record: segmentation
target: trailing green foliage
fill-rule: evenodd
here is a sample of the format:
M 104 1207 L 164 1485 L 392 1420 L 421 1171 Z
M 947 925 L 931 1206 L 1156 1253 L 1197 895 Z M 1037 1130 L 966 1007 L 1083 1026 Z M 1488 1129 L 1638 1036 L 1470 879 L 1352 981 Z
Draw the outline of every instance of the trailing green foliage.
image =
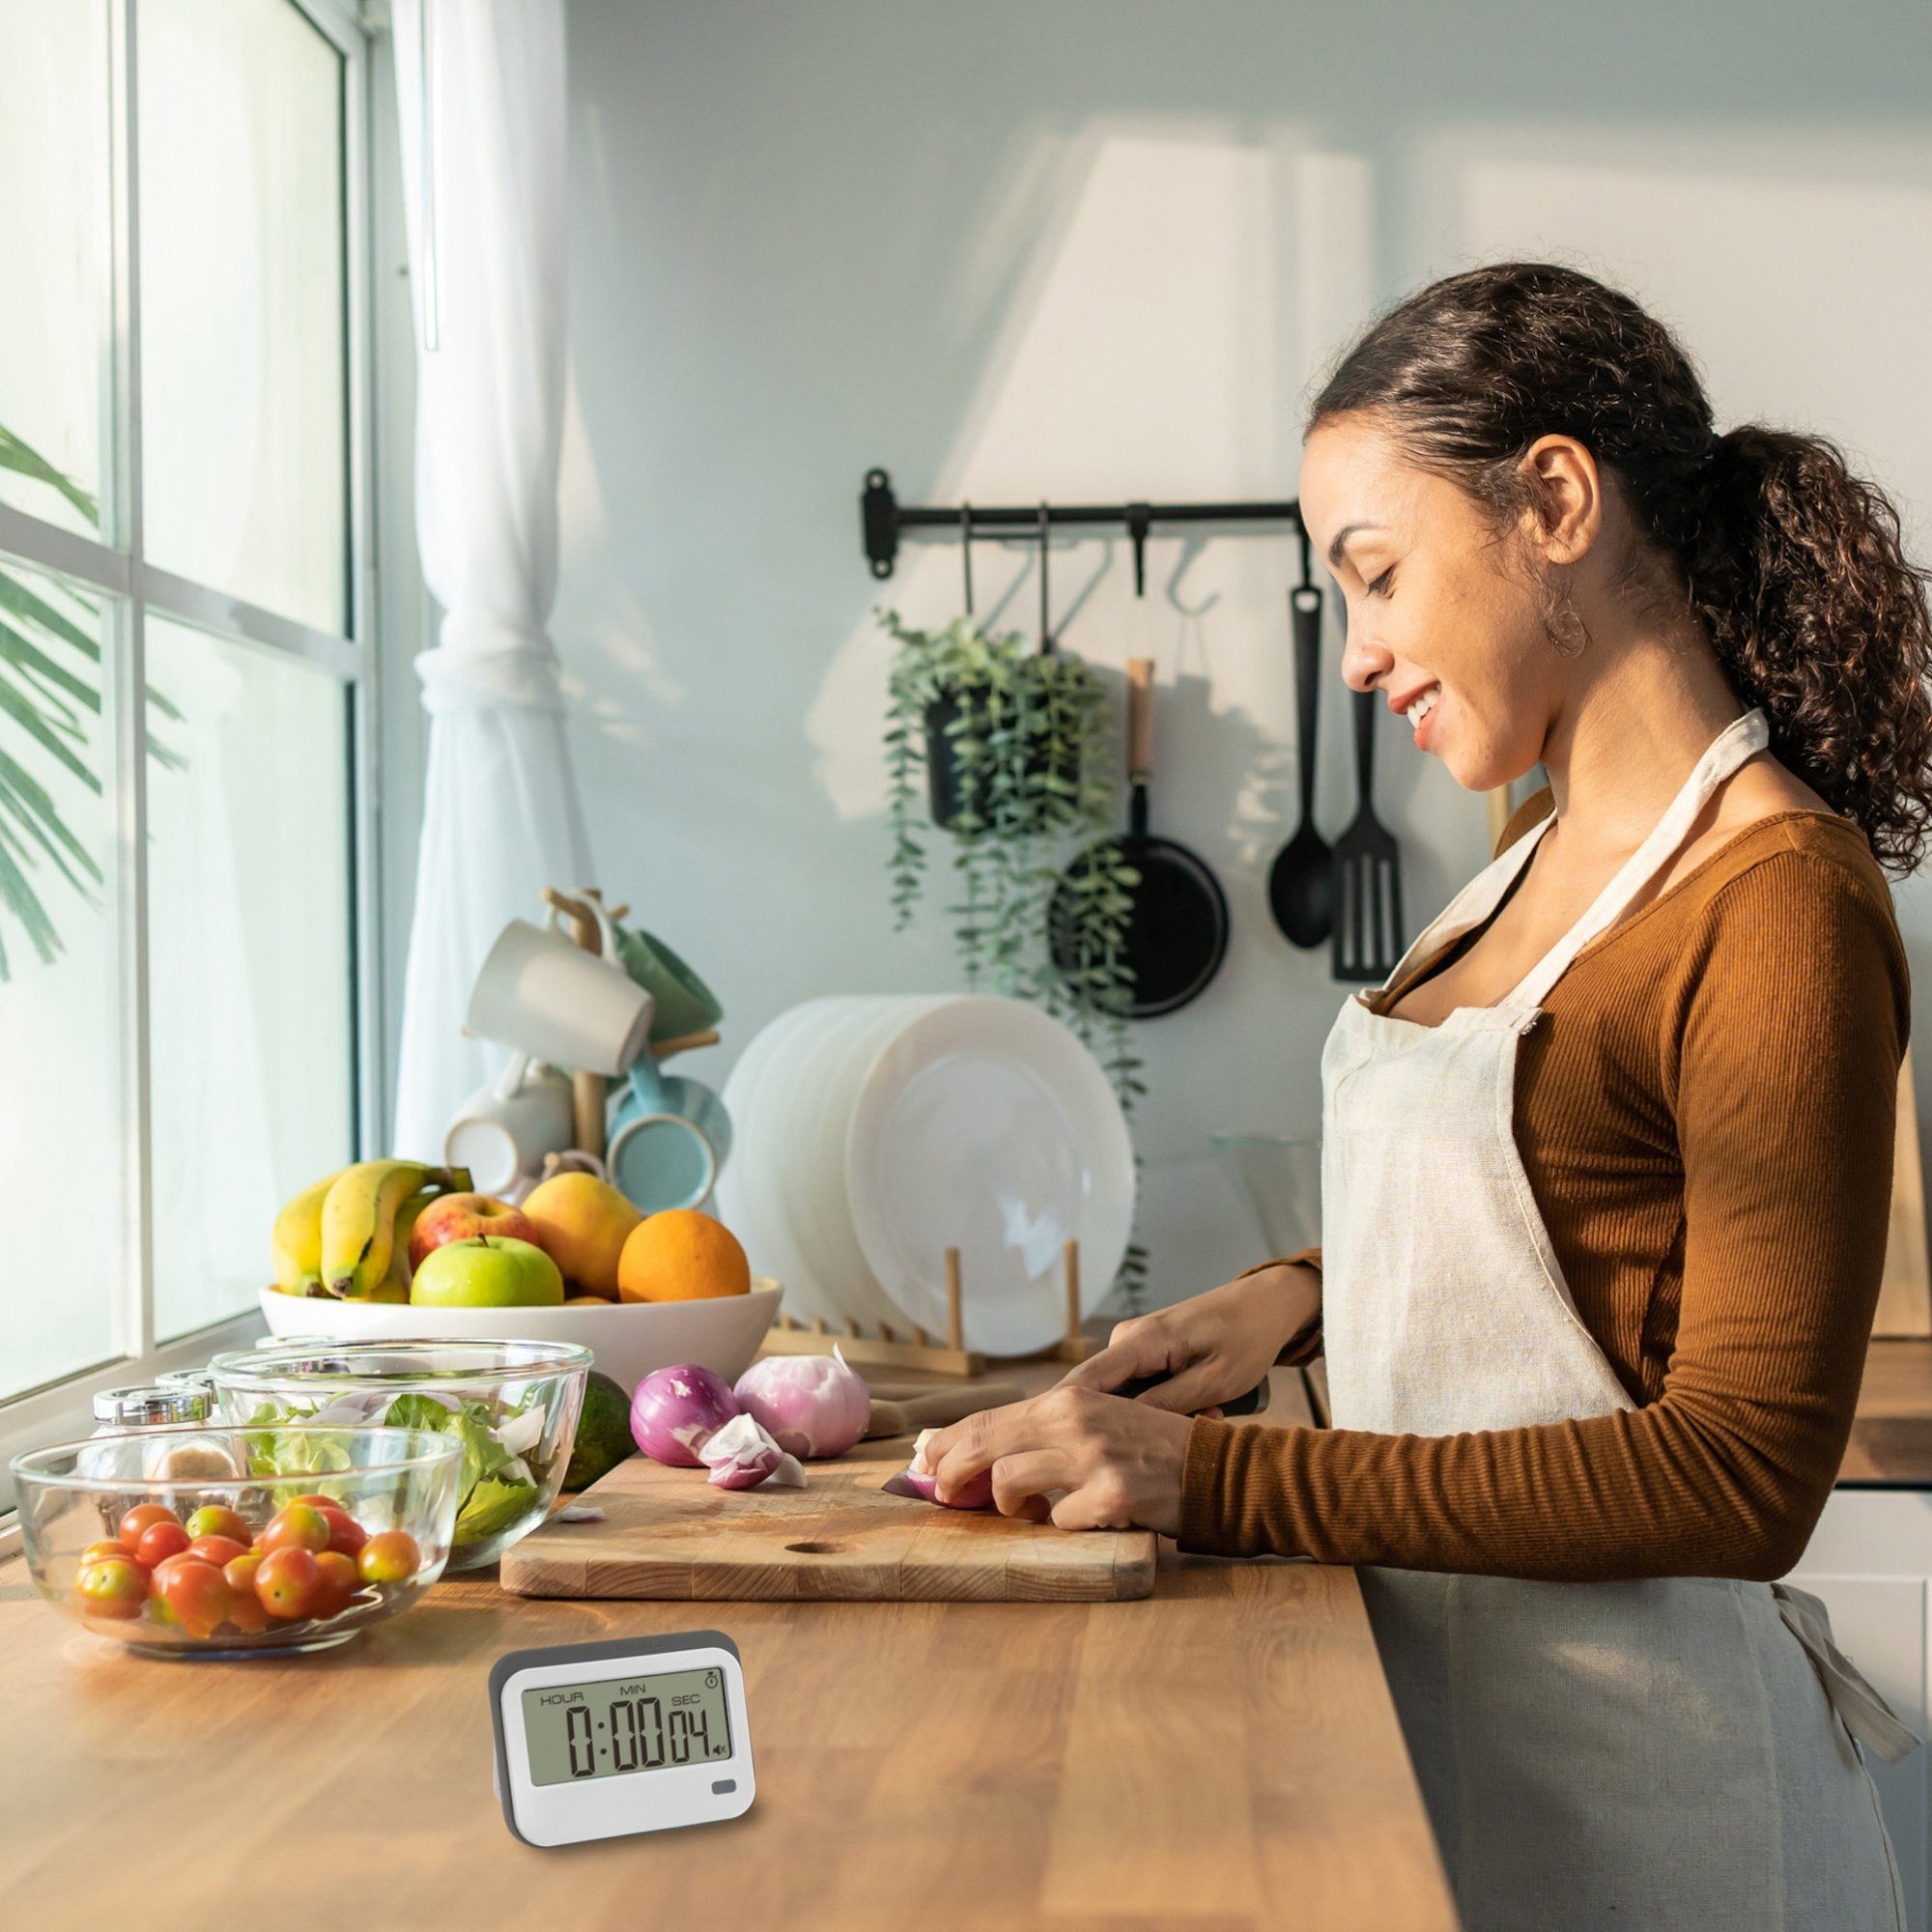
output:
M 47 863 L 84 905 L 97 908 L 103 874 L 97 856 L 68 825 L 55 802 L 18 755 L 30 746 L 98 797 L 103 790 L 94 755 L 101 709 L 101 646 L 82 621 L 98 617 L 92 600 L 63 585 L 43 596 L 25 578 L 0 562 L 0 909 L 16 920 L 43 964 L 51 964 L 63 947 L 35 872 Z M 0 467 L 54 491 L 98 528 L 98 501 L 14 435 L 0 426 Z M 184 760 L 150 737 L 148 753 L 160 766 L 178 769 Z M 152 688 L 146 695 L 151 712 L 176 722 L 180 712 Z M 10 978 L 8 952 L 0 937 L 0 983 Z
M 1122 956 L 1136 872 L 1108 835 L 1117 807 L 1106 692 L 1079 657 L 1035 650 L 1017 632 L 995 638 L 962 615 L 938 632 L 911 627 L 894 611 L 874 613 L 898 646 L 891 668 L 885 745 L 889 778 L 890 892 L 897 930 L 908 926 L 927 889 L 928 842 L 936 835 L 951 840 L 954 894 L 946 909 L 969 988 L 1026 1000 L 1069 1025 L 1102 1065 L 1128 1120 L 1146 1090 L 1129 1028 L 1115 1009 L 1132 981 Z M 946 750 L 958 810 L 948 825 L 934 825 L 927 807 L 929 738 L 935 733 Z M 1145 1275 L 1146 1254 L 1135 1244 L 1121 1271 L 1130 1308 Z M 1057 893 L 1071 966 L 1063 972 L 1049 945 Z

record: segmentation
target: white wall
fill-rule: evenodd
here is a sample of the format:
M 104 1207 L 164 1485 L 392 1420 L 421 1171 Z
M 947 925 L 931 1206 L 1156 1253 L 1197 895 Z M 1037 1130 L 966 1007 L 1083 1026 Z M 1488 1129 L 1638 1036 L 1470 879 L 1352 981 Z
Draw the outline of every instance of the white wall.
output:
M 573 682 L 576 746 L 602 878 L 711 976 L 728 1009 L 726 1045 L 691 1065 L 715 1078 L 769 1016 L 812 993 L 955 984 L 939 922 L 895 939 L 886 906 L 880 726 L 886 651 L 867 615 L 880 594 L 935 622 L 957 608 L 956 546 L 919 549 L 879 587 L 861 554 L 856 499 L 867 466 L 887 466 L 906 501 L 1292 496 L 1304 384 L 1378 304 L 1435 274 L 1492 256 L 1560 256 L 1622 283 L 1678 327 L 1707 373 L 1721 423 L 1755 416 L 1830 431 L 1901 497 L 1919 554 L 1932 545 L 1932 139 L 1923 16 L 1915 7 L 1745 5 L 1283 7 L 1270 1 L 815 0 L 810 6 L 572 0 L 574 376 L 557 639 Z M 1223 977 L 1192 1009 L 1141 1029 L 1152 1091 L 1141 1126 L 1156 1293 L 1190 1293 L 1255 1257 L 1260 1240 L 1208 1153 L 1216 1126 L 1315 1130 L 1319 1047 L 1343 990 L 1274 932 L 1264 889 L 1291 793 L 1290 543 L 1252 537 L 1151 547 L 1160 696 L 1156 825 L 1201 849 L 1228 885 L 1236 933 Z M 1377 803 L 1401 836 L 1412 929 L 1485 858 L 1485 808 L 1387 728 Z M 1051 576 L 1066 645 L 1116 670 L 1129 648 L 1127 546 L 1120 540 L 1056 553 Z M 1351 808 L 1345 693 L 1329 659 L 1318 816 L 1332 837 Z M 1031 628 L 1036 583 L 1021 549 L 980 552 L 980 608 Z M 1932 937 L 1932 896 L 1917 882 L 1900 898 L 1916 959 Z

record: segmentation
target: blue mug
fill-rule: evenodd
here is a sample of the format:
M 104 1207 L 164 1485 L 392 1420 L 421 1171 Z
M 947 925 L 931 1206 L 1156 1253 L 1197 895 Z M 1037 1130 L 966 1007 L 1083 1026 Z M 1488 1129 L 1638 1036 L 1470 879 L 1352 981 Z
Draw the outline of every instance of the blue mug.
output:
M 731 1148 L 732 1130 L 728 1114 L 717 1093 L 692 1078 L 663 1075 L 648 1050 L 629 1068 L 611 1122 L 606 1159 L 610 1181 L 645 1215 L 667 1208 L 703 1207 Z

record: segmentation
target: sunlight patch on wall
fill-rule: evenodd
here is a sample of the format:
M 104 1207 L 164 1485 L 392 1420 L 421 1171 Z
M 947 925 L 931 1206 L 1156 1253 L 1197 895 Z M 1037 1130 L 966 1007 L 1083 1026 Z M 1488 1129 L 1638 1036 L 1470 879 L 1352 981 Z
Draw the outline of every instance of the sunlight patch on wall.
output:
M 1286 138 L 1258 143 L 1218 130 L 1094 132 L 1051 148 L 1058 212 L 1035 155 L 1009 170 L 1006 201 L 976 231 L 953 287 L 967 306 L 987 287 L 1014 292 L 955 442 L 934 475 L 894 474 L 904 501 L 1118 500 L 1141 495 L 1178 499 L 1293 495 L 1298 467 L 1299 387 L 1363 300 L 1367 261 L 1347 232 L 1366 219 L 1367 171 L 1353 157 L 1298 153 Z M 1055 543 L 1049 569 L 1054 621 L 1068 645 L 1111 667 L 1146 647 L 1171 679 L 1179 668 L 1214 684 L 1212 709 L 1277 701 L 1272 652 L 1252 649 L 1258 627 L 1286 634 L 1272 602 L 1286 577 L 1282 546 L 1248 537 L 1184 552 L 1177 540 L 1151 545 L 1148 610 L 1134 611 L 1127 545 L 1094 538 Z M 877 739 L 890 647 L 868 617 L 836 651 L 807 721 L 819 779 L 841 818 L 882 811 L 886 785 Z M 1038 634 L 1036 546 L 990 542 L 975 544 L 976 606 L 983 622 Z M 908 544 L 877 601 L 940 626 L 963 608 L 958 544 Z M 1339 254 L 1341 274 L 1326 278 L 1312 265 Z

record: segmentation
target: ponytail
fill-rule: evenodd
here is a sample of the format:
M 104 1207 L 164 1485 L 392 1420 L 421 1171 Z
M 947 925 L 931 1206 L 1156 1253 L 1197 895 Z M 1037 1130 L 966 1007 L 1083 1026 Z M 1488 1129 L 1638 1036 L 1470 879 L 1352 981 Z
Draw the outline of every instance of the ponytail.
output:
M 1381 422 L 1417 465 L 1457 482 L 1505 525 L 1528 500 L 1518 468 L 1522 453 L 1552 429 L 1575 435 L 1620 480 L 1647 557 L 1669 560 L 1673 603 L 1686 594 L 1743 699 L 1765 710 L 1778 758 L 1865 834 L 1878 863 L 1900 877 L 1918 869 L 1932 827 L 1932 623 L 1927 607 L 1928 573 L 1905 558 L 1896 509 L 1880 489 L 1851 474 L 1838 450 L 1824 439 L 1748 424 L 1716 437 L 1710 405 L 1690 361 L 1666 328 L 1627 296 L 1577 270 L 1551 264 L 1498 263 L 1427 286 L 1380 318 L 1343 357 L 1311 409 L 1308 428 L 1357 411 Z
M 1821 438 L 1747 424 L 1718 439 L 1703 490 L 1702 508 L 1680 554 L 1692 608 L 1705 622 L 1721 662 L 1747 702 L 1764 708 L 1773 729 L 1772 749 L 1780 761 L 1865 832 L 1878 862 L 1902 877 L 1915 870 L 1925 848 L 1932 798 L 1925 774 L 1932 755 L 1932 709 L 1925 687 L 1932 652 L 1924 573 L 1903 555 L 1897 511 L 1880 489 L 1851 474 L 1837 447 Z

